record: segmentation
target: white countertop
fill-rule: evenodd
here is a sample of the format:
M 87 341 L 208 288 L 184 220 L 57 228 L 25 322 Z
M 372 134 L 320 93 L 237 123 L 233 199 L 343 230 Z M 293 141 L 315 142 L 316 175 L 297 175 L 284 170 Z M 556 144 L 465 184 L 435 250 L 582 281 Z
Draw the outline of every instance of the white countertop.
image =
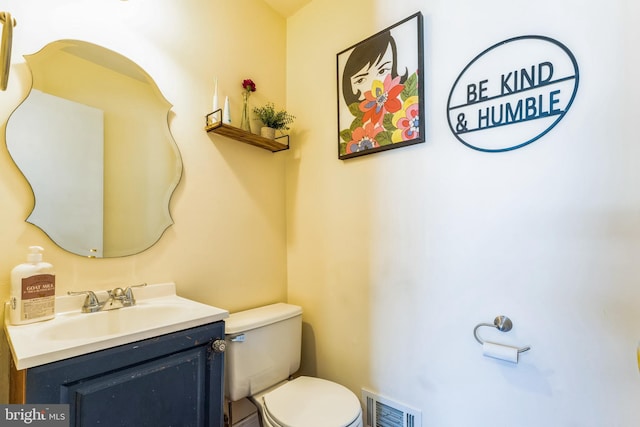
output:
M 163 283 L 133 289 L 136 300 L 136 306 L 94 313 L 82 313 L 81 308 L 86 296 L 56 296 L 56 315 L 54 319 L 23 325 L 9 325 L 9 307 L 5 306 L 5 330 L 14 362 L 18 370 L 24 369 L 117 346 L 219 321 L 228 317 L 229 311 L 176 296 L 175 283 Z M 101 301 L 105 300 L 106 292 L 96 292 Z

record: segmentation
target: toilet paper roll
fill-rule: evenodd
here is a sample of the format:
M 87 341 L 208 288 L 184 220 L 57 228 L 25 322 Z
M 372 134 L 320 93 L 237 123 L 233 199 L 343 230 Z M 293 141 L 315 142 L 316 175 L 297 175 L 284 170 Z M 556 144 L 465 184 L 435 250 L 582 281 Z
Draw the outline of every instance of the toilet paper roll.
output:
M 518 364 L 518 348 L 506 345 L 499 344 L 491 342 L 484 342 L 483 347 L 483 355 L 489 357 L 514 363 Z

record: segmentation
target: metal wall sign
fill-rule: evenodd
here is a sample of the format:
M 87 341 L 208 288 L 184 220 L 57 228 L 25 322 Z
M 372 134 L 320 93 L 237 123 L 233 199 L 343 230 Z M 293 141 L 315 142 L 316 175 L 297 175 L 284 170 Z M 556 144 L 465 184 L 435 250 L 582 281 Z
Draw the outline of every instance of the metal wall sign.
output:
M 545 135 L 562 120 L 571 106 L 578 90 L 579 72 L 575 57 L 565 45 L 551 38 L 537 35 L 529 35 L 512 38 L 493 45 L 478 55 L 465 67 L 456 80 L 449 95 L 447 110 L 449 127 L 457 139 L 468 147 L 485 152 L 500 152 L 520 148 L 533 142 Z

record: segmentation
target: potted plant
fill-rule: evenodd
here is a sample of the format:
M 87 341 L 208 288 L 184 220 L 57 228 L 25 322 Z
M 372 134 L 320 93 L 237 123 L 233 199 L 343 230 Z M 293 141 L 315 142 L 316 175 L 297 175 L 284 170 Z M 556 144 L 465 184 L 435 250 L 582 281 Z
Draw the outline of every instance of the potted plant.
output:
M 295 117 L 284 110 L 276 110 L 274 103 L 268 103 L 261 107 L 254 107 L 253 111 L 256 116 L 260 119 L 264 126 L 261 129 L 261 136 L 272 139 L 275 139 L 275 131 L 278 130 L 282 131 L 289 129 L 289 125 L 294 121 Z

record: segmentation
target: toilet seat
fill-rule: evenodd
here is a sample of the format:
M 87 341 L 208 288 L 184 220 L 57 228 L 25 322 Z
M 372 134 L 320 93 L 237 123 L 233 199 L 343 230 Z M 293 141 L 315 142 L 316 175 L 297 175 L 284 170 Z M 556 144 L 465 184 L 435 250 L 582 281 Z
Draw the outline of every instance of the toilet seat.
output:
M 302 376 L 286 383 L 263 396 L 264 415 L 273 426 L 286 427 L 348 427 L 361 425 L 361 409 L 359 400 L 353 393 L 344 386 L 322 379 Z

